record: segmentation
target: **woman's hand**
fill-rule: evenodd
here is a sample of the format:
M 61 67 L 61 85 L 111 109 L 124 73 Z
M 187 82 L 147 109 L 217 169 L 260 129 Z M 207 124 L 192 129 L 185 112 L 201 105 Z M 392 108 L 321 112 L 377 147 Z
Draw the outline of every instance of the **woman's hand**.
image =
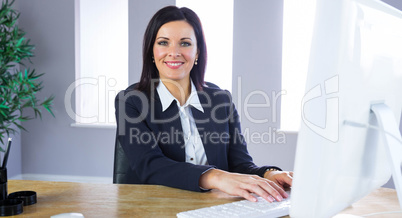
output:
M 246 199 L 254 202 L 258 200 L 250 193 L 254 193 L 262 197 L 269 202 L 273 202 L 274 198 L 278 201 L 288 197 L 287 193 L 277 184 L 275 182 L 268 179 L 262 178 L 256 175 L 252 175 L 232 173 L 216 169 L 212 169 L 203 174 L 200 178 L 200 187 L 207 189 L 218 189 L 228 194 L 233 195 L 244 197 Z
M 288 188 L 292 186 L 293 174 L 293 172 L 283 171 L 268 171 L 264 174 L 264 178 L 265 178 L 274 182 L 278 185 L 283 189 Z

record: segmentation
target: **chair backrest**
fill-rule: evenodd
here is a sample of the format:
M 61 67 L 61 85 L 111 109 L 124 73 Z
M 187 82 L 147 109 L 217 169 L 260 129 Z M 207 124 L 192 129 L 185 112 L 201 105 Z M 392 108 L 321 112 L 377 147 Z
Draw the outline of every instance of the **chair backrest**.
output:
M 129 170 L 130 166 L 128 160 L 122 147 L 119 141 L 116 136 L 115 145 L 115 149 L 114 164 L 113 183 L 116 184 L 127 184 L 128 180 L 126 174 Z
M 130 175 L 127 175 L 127 173 L 133 173 L 133 172 L 130 168 L 129 162 L 125 153 L 116 135 L 115 144 L 114 167 L 113 178 L 113 183 L 116 184 L 130 184 Z M 208 87 L 217 88 L 219 89 L 219 86 L 209 82 L 205 82 L 205 83 Z

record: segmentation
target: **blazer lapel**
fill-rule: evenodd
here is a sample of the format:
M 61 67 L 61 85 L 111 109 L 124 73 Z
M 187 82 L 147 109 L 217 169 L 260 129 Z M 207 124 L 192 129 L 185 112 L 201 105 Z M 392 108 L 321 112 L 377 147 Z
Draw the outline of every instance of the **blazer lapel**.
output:
M 154 120 L 157 126 L 158 131 L 159 130 L 157 137 L 159 137 L 159 142 L 164 151 L 165 155 L 176 161 L 184 162 L 185 160 L 184 137 L 177 104 L 173 101 L 169 107 L 164 111 L 162 113 L 162 107 L 161 102 L 159 96 L 155 90 L 155 97 L 154 106 L 151 105 L 154 111 Z

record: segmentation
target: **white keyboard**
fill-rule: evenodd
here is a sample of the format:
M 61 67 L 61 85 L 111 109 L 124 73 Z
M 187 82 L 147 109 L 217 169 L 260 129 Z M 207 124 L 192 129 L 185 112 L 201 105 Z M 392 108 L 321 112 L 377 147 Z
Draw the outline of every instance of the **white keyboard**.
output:
M 243 200 L 235 202 L 220 205 L 198 209 L 179 213 L 177 215 L 178 218 L 208 217 L 214 218 L 219 217 L 242 217 L 246 218 L 263 217 L 277 217 L 289 215 L 290 205 L 290 197 L 284 199 L 280 202 L 275 201 L 270 203 L 261 197 L 257 197 L 258 202 L 252 202 L 247 200 Z

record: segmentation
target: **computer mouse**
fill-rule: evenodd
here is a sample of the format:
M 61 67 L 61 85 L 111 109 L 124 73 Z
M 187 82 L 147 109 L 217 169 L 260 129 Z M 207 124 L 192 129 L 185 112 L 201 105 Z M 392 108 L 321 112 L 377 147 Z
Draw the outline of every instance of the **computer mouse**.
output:
M 70 213 L 64 213 L 51 216 L 51 218 L 84 218 L 84 217 L 82 213 L 77 213 L 74 212 Z

